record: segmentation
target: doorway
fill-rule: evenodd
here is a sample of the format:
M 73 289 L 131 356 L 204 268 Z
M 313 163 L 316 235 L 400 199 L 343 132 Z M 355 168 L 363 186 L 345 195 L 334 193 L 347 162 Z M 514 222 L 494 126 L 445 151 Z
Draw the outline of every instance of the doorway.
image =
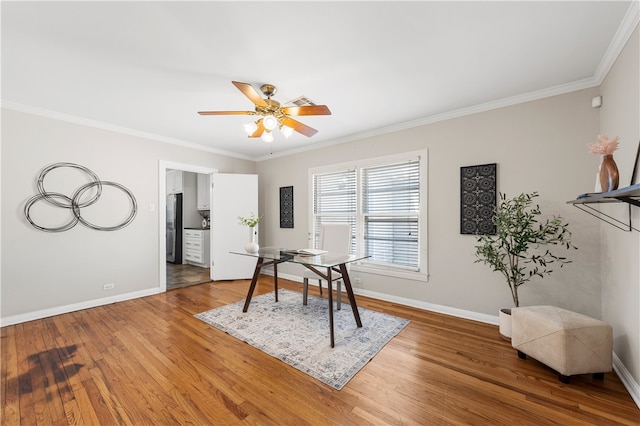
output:
M 174 264 L 170 262 L 166 262 L 166 289 L 167 291 L 175 289 L 203 283 L 211 281 L 210 274 L 210 268 L 205 268 L 188 264 Z
M 219 171 L 212 168 L 182 163 L 177 163 L 160 160 L 159 163 L 158 176 L 159 182 L 158 223 L 159 237 L 158 241 L 159 267 L 159 292 L 166 292 L 168 288 L 167 283 L 169 274 L 176 275 L 181 275 L 183 280 L 188 275 L 187 280 L 201 279 L 199 277 L 203 272 L 210 273 L 209 268 L 202 268 L 197 266 L 187 265 L 169 265 L 167 262 L 166 243 L 167 233 L 166 229 L 167 185 L 167 170 L 175 170 L 210 175 Z M 209 281 L 211 279 L 204 279 L 201 282 Z M 172 268 L 170 271 L 169 268 L 174 266 L 180 268 Z

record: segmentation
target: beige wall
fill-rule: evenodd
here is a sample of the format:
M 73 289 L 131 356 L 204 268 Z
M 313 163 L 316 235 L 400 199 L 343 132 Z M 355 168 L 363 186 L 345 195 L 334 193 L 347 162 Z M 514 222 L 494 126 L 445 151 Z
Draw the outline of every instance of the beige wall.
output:
M 586 146 L 599 132 L 599 111 L 591 107 L 591 100 L 599 91 L 595 88 L 486 112 L 304 153 L 263 161 L 257 165 L 260 177 L 261 213 L 267 218 L 261 237 L 261 244 L 291 247 L 306 246 L 309 229 L 309 198 L 308 169 L 318 166 L 423 149 L 428 149 L 428 226 L 429 278 L 427 282 L 401 279 L 369 274 L 351 274 L 362 279 L 359 291 L 380 293 L 391 298 L 396 297 L 494 316 L 500 308 L 512 306 L 510 294 L 502 278 L 483 265 L 474 263 L 474 237 L 459 234 L 460 167 L 494 162 L 498 164 L 498 190 L 512 196 L 524 192 L 538 191 L 543 212 L 561 215 L 567 219 L 579 250 L 569 253 L 573 262 L 553 275 L 522 289 L 522 305 L 553 304 L 596 317 L 601 317 L 598 221 L 565 203 L 580 193 L 593 191 L 599 161 L 588 153 Z M 295 229 L 280 229 L 278 223 L 278 187 L 294 185 Z M 296 276 L 302 272 L 295 264 L 281 267 L 284 273 Z
M 224 173 L 255 173 L 255 162 L 228 157 L 114 132 L 11 110 L 2 109 L 2 231 L 1 312 L 3 326 L 7 320 L 63 311 L 70 307 L 92 306 L 103 299 L 150 294 L 159 290 L 159 160 L 212 168 Z M 69 231 L 58 233 L 47 233 L 33 229 L 25 219 L 22 210 L 26 201 L 36 193 L 36 178 L 44 166 L 58 162 L 73 162 L 88 167 L 102 179 L 119 183 L 131 190 L 137 200 L 138 214 L 130 225 L 120 231 L 100 232 L 78 225 Z M 85 209 L 84 214 L 104 215 L 105 223 L 114 223 L 114 218 L 128 213 L 124 209 L 109 213 L 114 206 L 106 201 Z M 107 292 L 103 290 L 103 284 L 114 283 L 116 288 Z
M 309 168 L 428 148 L 429 156 L 428 211 L 429 280 L 421 282 L 354 272 L 351 276 L 363 279 L 356 291 L 419 306 L 442 308 L 446 312 L 474 317 L 473 313 L 494 315 L 499 308 L 512 305 L 508 289 L 500 277 L 474 261 L 474 238 L 459 234 L 459 167 L 496 162 L 498 166 L 498 190 L 512 196 L 522 192 L 538 191 L 543 212 L 562 215 L 569 222 L 578 251 L 569 253 L 573 262 L 548 277 L 521 290 L 521 305 L 551 304 L 605 320 L 613 326 L 616 364 L 635 400 L 640 402 L 640 232 L 623 232 L 565 203 L 579 194 L 593 191 L 599 160 L 587 152 L 587 144 L 600 134 L 621 136 L 621 147 L 615 155 L 620 171 L 621 187 L 629 185 L 640 134 L 640 38 L 637 27 L 600 88 L 594 88 L 326 148 L 260 162 L 257 169 L 260 176 L 260 211 L 266 218 L 261 237 L 261 244 L 288 247 L 307 247 L 309 227 Z M 278 188 L 294 185 L 295 229 L 279 229 Z M 629 216 L 627 205 L 608 205 L 601 208 L 608 213 L 625 221 Z M 281 268 L 290 278 L 297 279 L 302 271 L 293 264 Z M 630 218 L 636 228 L 640 227 L 640 209 L 633 207 Z M 591 108 L 591 98 L 603 95 L 602 109 Z
M 150 205 L 158 206 L 158 162 L 162 160 L 213 168 L 226 173 L 258 173 L 260 186 L 261 244 L 288 247 L 308 246 L 309 193 L 308 170 L 313 167 L 424 149 L 429 151 L 428 193 L 428 226 L 429 280 L 415 281 L 354 272 L 353 276 L 363 279 L 357 291 L 426 306 L 440 306 L 451 312 L 472 313 L 493 318 L 499 309 L 512 304 L 506 284 L 484 265 L 474 263 L 475 238 L 459 234 L 459 167 L 494 162 L 498 164 L 498 190 L 509 195 L 538 190 L 543 211 L 567 218 L 579 250 L 569 254 L 573 262 L 550 276 L 521 290 L 522 305 L 552 304 L 606 320 L 614 326 L 614 350 L 637 384 L 640 380 L 640 232 L 622 233 L 565 203 L 580 193 L 592 191 L 599 160 L 587 152 L 586 146 L 598 133 L 621 136 L 622 144 L 615 156 L 621 171 L 621 185 L 628 184 L 640 135 L 639 38 L 637 29 L 601 86 L 544 99 L 257 163 L 6 109 L 2 110 L 2 174 L 1 317 L 4 325 L 6 319 L 96 303 L 104 299 L 103 283 L 117 284 L 110 296 L 145 295 L 158 291 L 159 283 L 158 211 L 150 212 Z M 38 232 L 29 226 L 21 212 L 26 200 L 35 193 L 35 178 L 44 165 L 64 161 L 75 162 L 93 169 L 103 180 L 113 180 L 128 187 L 136 196 L 140 212 L 130 226 L 117 232 L 98 232 L 79 226 L 68 232 L 56 234 Z M 295 229 L 279 229 L 279 187 L 294 185 Z M 302 271 L 294 265 L 282 265 L 283 274 L 296 280 Z M 591 99 L 602 93 L 604 100 L 602 109 L 591 109 Z M 607 211 L 624 216 L 627 210 L 620 206 L 606 206 Z M 640 225 L 640 209 L 633 208 L 631 217 L 636 226 Z
M 633 377 L 636 383 L 640 382 L 640 232 L 623 232 L 606 224 L 601 224 L 602 252 L 601 258 L 602 270 L 602 299 L 603 319 L 612 325 L 614 332 L 614 351 Z M 620 149 L 614 154 L 620 173 L 620 188 L 629 185 L 640 138 L 640 29 L 636 29 L 601 86 L 602 101 L 600 133 L 607 135 L 620 137 Z M 608 214 L 625 220 L 629 218 L 628 205 L 603 206 Z M 632 207 L 631 212 L 631 219 L 635 228 L 640 229 L 640 208 Z M 640 183 L 640 179 L 636 177 L 635 183 Z

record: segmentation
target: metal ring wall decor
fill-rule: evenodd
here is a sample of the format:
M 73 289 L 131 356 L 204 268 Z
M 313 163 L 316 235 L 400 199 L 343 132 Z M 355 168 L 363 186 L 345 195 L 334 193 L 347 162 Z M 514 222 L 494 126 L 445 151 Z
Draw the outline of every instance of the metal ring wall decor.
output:
M 115 231 L 123 228 L 132 222 L 137 213 L 137 205 L 136 200 L 131 191 L 119 183 L 108 181 L 101 181 L 95 173 L 86 167 L 73 163 L 62 162 L 52 164 L 44 168 L 40 173 L 37 180 L 37 187 L 39 193 L 31 197 L 26 203 L 24 209 L 25 217 L 34 228 L 47 232 L 61 232 L 66 231 L 72 228 L 79 222 L 92 229 L 103 231 Z M 91 223 L 81 216 L 81 208 L 87 207 L 96 203 L 102 195 L 102 190 L 103 186 L 112 186 L 121 190 L 128 196 L 131 202 L 131 210 L 127 218 L 120 223 L 113 226 L 99 226 Z M 64 167 L 68 167 L 77 169 L 87 174 L 92 181 L 83 185 L 77 189 L 71 197 L 57 192 L 48 192 L 44 186 L 44 179 L 49 172 L 55 169 Z M 74 216 L 66 223 L 58 227 L 46 227 L 39 225 L 33 221 L 30 215 L 30 209 L 37 202 L 43 200 L 54 206 L 71 210 Z M 95 193 L 87 200 L 80 202 L 86 192 L 95 188 Z

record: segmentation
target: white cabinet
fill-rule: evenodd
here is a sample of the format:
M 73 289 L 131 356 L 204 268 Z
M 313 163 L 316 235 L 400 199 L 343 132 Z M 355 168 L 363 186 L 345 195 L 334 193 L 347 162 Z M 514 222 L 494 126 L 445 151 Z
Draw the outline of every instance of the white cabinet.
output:
M 197 210 L 210 210 L 210 178 L 208 174 L 197 174 Z
M 186 229 L 184 232 L 184 240 L 185 254 L 184 258 L 187 263 L 206 268 L 210 266 L 210 234 L 209 230 L 202 230 Z
M 166 190 L 167 195 L 175 194 L 183 192 L 183 172 L 179 170 L 167 170 L 166 175 Z

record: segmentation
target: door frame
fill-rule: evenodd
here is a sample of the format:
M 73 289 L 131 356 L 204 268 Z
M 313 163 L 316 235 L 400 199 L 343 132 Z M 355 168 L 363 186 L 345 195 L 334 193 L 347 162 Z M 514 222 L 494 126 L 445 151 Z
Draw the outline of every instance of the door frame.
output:
M 158 232 L 159 280 L 159 292 L 166 292 L 166 207 L 166 173 L 168 169 L 180 170 L 181 171 L 205 174 L 209 174 L 218 173 L 218 169 L 184 163 L 171 162 L 163 160 L 159 160 L 158 165 Z M 211 204 L 211 190 L 209 190 L 210 206 Z

